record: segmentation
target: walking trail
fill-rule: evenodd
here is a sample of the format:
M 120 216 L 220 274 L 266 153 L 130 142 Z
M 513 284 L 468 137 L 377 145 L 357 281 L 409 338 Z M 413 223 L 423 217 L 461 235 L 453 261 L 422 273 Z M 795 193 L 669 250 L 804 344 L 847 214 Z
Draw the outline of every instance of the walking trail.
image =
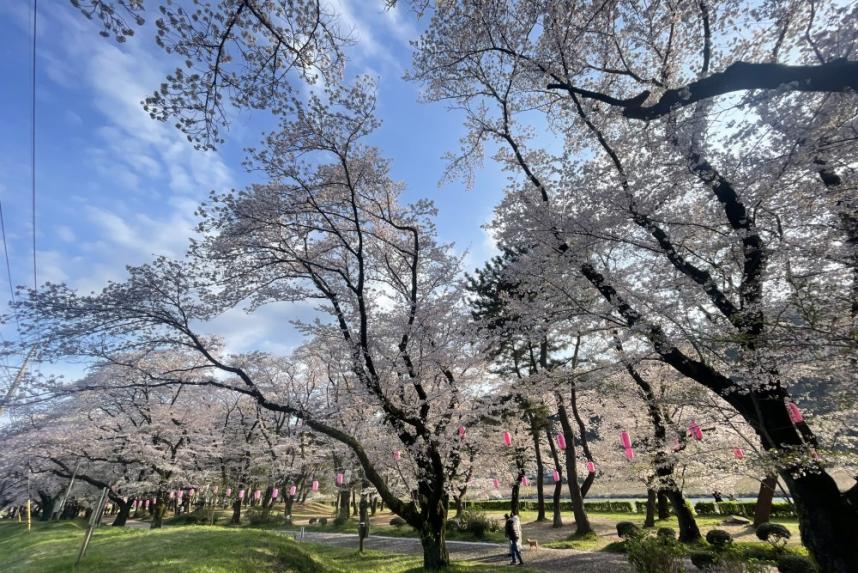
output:
M 600 552 L 586 552 L 569 549 L 556 549 L 542 548 L 535 550 L 527 548 L 523 555 L 526 568 L 551 573 L 569 572 L 580 573 L 623 573 L 632 571 L 623 555 Z M 466 561 L 478 563 L 499 565 L 499 571 L 508 569 L 507 545 L 503 544 L 477 542 L 447 541 L 447 546 L 452 560 L 459 562 Z M 364 543 L 366 549 L 397 554 L 422 554 L 422 547 L 418 539 L 370 535 Z M 321 543 L 350 548 L 358 548 L 358 538 L 356 534 L 306 531 L 304 535 L 304 542 Z M 289 535 L 296 534 L 290 531 Z

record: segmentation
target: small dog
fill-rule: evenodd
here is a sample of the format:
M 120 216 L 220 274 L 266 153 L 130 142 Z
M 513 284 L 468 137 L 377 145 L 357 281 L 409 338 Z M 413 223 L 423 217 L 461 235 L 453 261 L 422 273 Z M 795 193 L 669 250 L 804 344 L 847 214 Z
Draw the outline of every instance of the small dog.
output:
M 530 549 L 537 551 L 539 550 L 539 544 L 538 540 L 528 538 L 526 541 Z

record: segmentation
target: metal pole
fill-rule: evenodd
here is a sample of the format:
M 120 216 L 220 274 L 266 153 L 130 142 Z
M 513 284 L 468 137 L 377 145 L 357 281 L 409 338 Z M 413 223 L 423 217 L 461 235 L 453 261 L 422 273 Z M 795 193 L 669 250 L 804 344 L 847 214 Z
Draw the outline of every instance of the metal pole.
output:
M 93 533 L 96 524 L 100 521 L 102 512 L 106 502 L 108 489 L 106 486 L 102 491 L 100 498 L 95 510 L 91 516 L 90 520 L 79 554 L 75 563 L 75 567 L 78 566 L 87 549 Z

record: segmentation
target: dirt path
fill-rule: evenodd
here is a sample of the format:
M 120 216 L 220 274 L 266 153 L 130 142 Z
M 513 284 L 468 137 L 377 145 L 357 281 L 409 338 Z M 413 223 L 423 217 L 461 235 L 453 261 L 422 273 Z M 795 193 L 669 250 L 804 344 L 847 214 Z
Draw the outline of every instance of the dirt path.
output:
M 621 573 L 631 571 L 623 555 L 598 552 L 584 552 L 567 549 L 555 549 L 541 548 L 537 550 L 525 550 L 524 555 L 525 565 L 530 569 L 552 573 L 568 572 L 583 573 Z M 508 568 L 507 546 L 502 544 L 477 542 L 447 541 L 448 549 L 453 560 L 458 561 L 468 561 L 486 564 L 497 564 L 500 571 Z M 411 538 L 376 536 L 370 536 L 365 542 L 365 547 L 372 550 L 402 554 L 422 554 L 422 549 L 418 539 Z M 331 533 L 313 531 L 305 531 L 304 542 L 321 543 L 356 549 L 358 543 L 357 534 Z

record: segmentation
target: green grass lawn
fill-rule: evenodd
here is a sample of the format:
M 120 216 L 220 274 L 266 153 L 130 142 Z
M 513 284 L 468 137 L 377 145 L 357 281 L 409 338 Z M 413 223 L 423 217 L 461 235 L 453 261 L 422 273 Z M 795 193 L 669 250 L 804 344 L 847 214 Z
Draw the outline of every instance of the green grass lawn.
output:
M 272 572 L 285 573 L 343 573 L 358 572 L 389 573 L 415 573 L 423 571 L 420 557 L 371 552 L 361 555 L 354 551 L 322 545 L 297 543 L 280 534 L 259 529 L 198 526 L 178 526 L 154 530 L 113 528 L 106 526 L 97 529 L 87 553 L 77 571 L 86 572 L 109 572 L 256 573 Z M 85 522 L 63 522 L 59 523 L 34 523 L 30 534 L 19 523 L 0 523 L 0 569 L 7 573 L 50 573 L 71 571 L 85 531 Z M 463 563 L 452 567 L 448 571 L 470 573 L 488 572 L 495 569 Z

